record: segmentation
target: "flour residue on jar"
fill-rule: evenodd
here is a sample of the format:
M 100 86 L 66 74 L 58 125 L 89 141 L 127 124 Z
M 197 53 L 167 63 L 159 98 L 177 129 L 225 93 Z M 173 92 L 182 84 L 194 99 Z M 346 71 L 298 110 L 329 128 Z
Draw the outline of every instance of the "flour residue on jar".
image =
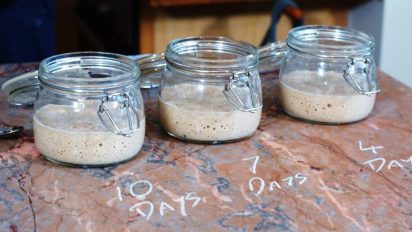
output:
M 313 121 L 329 123 L 344 123 L 358 121 L 366 117 L 372 111 L 375 99 L 375 94 L 368 96 L 360 94 L 353 89 L 345 80 L 342 73 L 335 72 L 331 71 L 325 72 L 320 77 L 319 72 L 311 71 L 294 71 L 283 76 L 280 82 L 280 103 L 285 112 L 295 117 Z
M 140 120 L 139 125 L 139 129 L 133 133 L 128 137 L 114 134 L 105 128 L 98 117 L 96 107 L 87 107 L 77 111 L 70 106 L 56 105 L 46 105 L 38 110 L 33 117 L 33 126 L 35 142 L 38 149 L 46 157 L 59 162 L 83 165 L 102 165 L 120 162 L 130 159 L 137 154 L 143 145 L 145 130 L 145 119 L 143 115 Z M 119 124 L 121 128 L 125 127 L 127 120 L 123 120 L 122 124 Z
M 188 83 L 169 86 L 165 87 L 162 91 L 161 97 L 159 99 L 159 115 L 161 124 L 165 130 L 175 136 L 185 139 L 197 141 L 215 142 L 235 140 L 244 138 L 252 135 L 259 125 L 261 113 L 261 108 L 254 113 L 247 112 L 243 112 L 234 107 L 225 97 L 223 93 L 223 87 L 219 86 L 191 84 Z M 240 88 L 237 90 L 240 97 L 251 93 Z

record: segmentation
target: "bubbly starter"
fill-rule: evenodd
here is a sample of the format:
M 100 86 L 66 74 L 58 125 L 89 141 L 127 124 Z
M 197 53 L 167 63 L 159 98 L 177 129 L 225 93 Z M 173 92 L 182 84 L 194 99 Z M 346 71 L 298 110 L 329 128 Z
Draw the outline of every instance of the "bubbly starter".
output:
M 214 142 L 235 140 L 244 138 L 252 135 L 260 123 L 261 109 L 254 113 L 247 112 L 243 112 L 235 108 L 224 96 L 222 86 L 218 86 L 191 84 L 187 83 L 170 86 L 164 88 L 159 99 L 159 115 L 161 124 L 165 130 L 175 136 L 185 139 L 203 142 Z M 250 93 L 245 91 L 244 95 Z
M 54 105 L 46 105 L 37 111 L 33 118 L 34 139 L 37 147 L 42 154 L 51 159 L 59 162 L 83 165 L 101 165 L 121 162 L 130 159 L 138 153 L 142 146 L 144 140 L 145 128 L 145 117 L 141 118 L 139 129 L 133 133 L 128 137 L 114 134 L 105 128 L 98 117 L 96 107 L 87 107 L 78 112 L 74 112 L 73 108 L 68 106 Z
M 342 73 L 332 72 L 327 72 L 320 78 L 318 72 L 306 71 L 296 71 L 285 75 L 280 82 L 280 102 L 283 109 L 289 114 L 295 117 L 319 122 L 334 123 L 343 123 L 354 122 L 363 119 L 371 112 L 374 105 L 375 98 L 375 94 L 368 96 L 357 93 L 343 78 Z

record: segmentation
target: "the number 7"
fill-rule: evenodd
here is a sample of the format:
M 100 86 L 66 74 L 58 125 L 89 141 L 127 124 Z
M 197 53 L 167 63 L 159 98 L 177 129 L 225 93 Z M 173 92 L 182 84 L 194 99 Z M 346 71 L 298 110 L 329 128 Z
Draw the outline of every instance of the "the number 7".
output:
M 248 169 L 253 173 L 256 174 L 256 168 L 259 158 L 259 156 L 255 156 L 248 158 L 244 158 L 243 161 L 251 160 L 255 159 L 254 163 L 253 164 L 252 168 Z

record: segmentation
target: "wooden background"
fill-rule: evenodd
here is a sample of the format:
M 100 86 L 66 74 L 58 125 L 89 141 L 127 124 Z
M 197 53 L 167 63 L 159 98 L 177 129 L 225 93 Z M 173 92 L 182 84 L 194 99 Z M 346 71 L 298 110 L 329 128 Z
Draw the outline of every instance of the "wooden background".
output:
M 271 0 L 144 0 L 140 1 L 134 0 L 122 0 L 118 1 L 110 0 L 68 0 L 66 1 L 57 1 L 56 41 L 57 53 L 80 50 L 98 50 L 130 54 L 160 52 L 164 50 L 169 41 L 181 37 L 205 35 L 215 35 L 226 36 L 234 39 L 246 41 L 258 46 L 263 38 L 270 22 Z M 296 0 L 303 12 L 305 24 L 317 24 L 346 26 L 349 9 L 355 7 L 366 0 L 331 1 L 323 0 L 315 1 L 311 0 Z M 286 16 L 282 16 L 277 26 L 278 40 L 284 39 L 292 25 Z M 87 4 L 98 11 L 103 11 L 99 19 L 94 18 L 100 15 L 81 10 Z

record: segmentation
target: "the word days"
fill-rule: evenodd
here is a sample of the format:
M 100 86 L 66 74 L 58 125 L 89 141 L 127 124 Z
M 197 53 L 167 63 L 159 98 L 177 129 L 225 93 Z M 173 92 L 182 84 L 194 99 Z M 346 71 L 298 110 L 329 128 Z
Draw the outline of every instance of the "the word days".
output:
M 300 173 L 296 173 L 295 175 L 292 175 L 282 179 L 279 181 L 272 181 L 267 185 L 265 181 L 260 177 L 255 176 L 255 177 L 250 178 L 248 184 L 249 190 L 255 194 L 257 196 L 259 196 L 264 190 L 266 185 L 269 191 L 273 191 L 277 189 L 282 189 L 282 185 L 279 183 L 285 183 L 287 184 L 285 185 L 290 187 L 296 185 L 296 184 L 301 185 L 309 178 Z M 249 161 L 249 160 L 253 161 L 252 167 L 249 170 L 254 174 L 256 174 L 256 168 L 260 158 L 259 156 L 252 156 L 254 157 L 244 158 L 243 161 Z M 257 186 L 257 188 L 254 187 Z
M 129 194 L 140 201 L 129 208 L 129 211 L 135 212 L 144 217 L 148 222 L 155 211 L 155 205 L 151 201 L 145 200 L 148 195 L 152 192 L 153 186 L 151 182 L 147 180 L 140 180 L 133 183 L 129 186 Z M 178 199 L 173 199 L 174 204 L 169 203 L 165 201 L 161 201 L 158 207 L 160 216 L 164 216 L 167 212 L 178 211 L 182 217 L 188 215 L 186 204 L 190 202 L 190 207 L 194 208 L 201 202 L 201 198 L 197 196 L 197 193 L 193 192 L 189 192 L 184 195 L 177 198 Z M 117 187 L 118 200 L 123 201 L 123 198 L 120 187 Z M 138 186 L 141 187 L 145 187 L 143 192 L 137 192 L 134 188 Z
M 376 157 L 369 160 L 363 163 L 363 165 L 367 165 L 371 169 L 377 173 L 378 172 L 379 172 L 386 167 L 387 170 L 390 170 L 394 168 L 404 168 L 404 166 L 408 164 L 412 165 L 412 156 L 411 156 L 407 159 L 400 159 L 398 160 L 394 159 L 390 160 L 386 160 L 386 158 L 382 157 Z M 374 155 L 379 155 L 378 151 L 379 149 L 383 149 L 383 146 L 379 146 L 363 147 L 363 145 L 362 141 L 358 141 L 359 146 L 359 150 L 365 152 L 371 151 Z

